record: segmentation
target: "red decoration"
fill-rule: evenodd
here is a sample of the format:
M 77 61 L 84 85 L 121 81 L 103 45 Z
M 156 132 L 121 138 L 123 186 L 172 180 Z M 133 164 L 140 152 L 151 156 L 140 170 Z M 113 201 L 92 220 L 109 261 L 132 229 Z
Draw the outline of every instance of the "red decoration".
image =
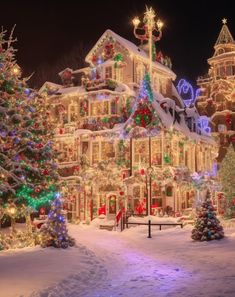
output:
M 121 218 L 122 213 L 122 209 L 121 211 L 120 209 L 116 216 L 116 223 L 118 223 Z
M 62 74 L 62 79 L 65 80 L 70 80 L 72 77 L 72 72 L 68 70 L 65 70 Z
M 119 194 L 121 195 L 119 196 L 121 196 L 125 195 L 124 194 L 123 190 L 122 192 L 121 190 Z
M 40 215 L 45 215 L 45 208 L 41 207 L 39 210 Z
M 213 103 L 213 102 L 212 98 L 211 98 L 207 100 L 208 105 L 212 105 Z
M 225 119 L 225 121 L 227 125 L 231 125 L 232 121 L 231 114 L 227 113 L 229 114 L 226 114 Z
M 112 43 L 107 43 L 104 48 L 104 56 L 105 60 L 112 58 L 114 54 L 114 47 Z
M 36 145 L 36 148 L 40 148 L 39 149 L 43 147 L 43 144 L 40 143 Z
M 101 214 L 106 215 L 106 206 L 104 205 L 98 209 L 98 215 L 103 215 Z
M 145 174 L 145 170 L 143 169 L 141 169 L 140 172 L 141 175 L 144 175 Z
M 73 168 L 75 172 L 75 170 L 79 171 L 80 167 L 79 166 L 74 166 Z
M 97 57 L 98 56 L 94 55 L 92 57 L 92 62 L 95 64 L 97 61 Z
M 34 190 L 35 193 L 39 193 L 41 189 L 39 188 L 41 187 L 36 187 Z
M 152 113 L 150 109 L 146 103 L 140 103 L 138 108 L 135 112 L 134 115 L 135 123 L 140 126 L 143 127 L 145 127 L 151 123 L 152 117 Z
M 49 172 L 46 168 L 43 172 L 44 175 L 48 175 L 49 173 Z

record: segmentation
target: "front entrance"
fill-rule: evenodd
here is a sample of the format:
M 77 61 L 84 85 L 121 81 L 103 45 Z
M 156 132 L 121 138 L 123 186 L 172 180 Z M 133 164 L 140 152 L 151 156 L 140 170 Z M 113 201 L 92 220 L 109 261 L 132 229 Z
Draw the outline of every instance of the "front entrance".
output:
M 116 195 L 110 195 L 112 196 L 108 197 L 108 213 L 112 215 L 116 215 L 117 209 L 117 199 Z

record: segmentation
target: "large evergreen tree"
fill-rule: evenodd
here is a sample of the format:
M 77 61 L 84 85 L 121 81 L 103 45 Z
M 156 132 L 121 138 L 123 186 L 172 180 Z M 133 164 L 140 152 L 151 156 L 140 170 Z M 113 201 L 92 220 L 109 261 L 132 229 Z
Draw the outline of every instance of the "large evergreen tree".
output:
M 15 50 L 13 47 L 14 40 L 11 34 L 7 40 L 5 37 L 7 32 L 3 31 L 0 34 L 0 172 L 1 176 L 0 183 L 0 207 L 5 214 L 10 214 L 9 207 L 15 206 L 16 212 L 22 215 L 23 207 L 27 206 L 28 208 L 37 209 L 48 204 L 55 198 L 56 188 L 56 182 L 58 176 L 54 162 L 54 155 L 52 147 L 52 124 L 48 110 L 49 110 L 43 99 L 35 92 L 27 87 L 26 80 L 21 78 L 21 71 L 15 60 Z M 14 216 L 17 216 L 14 210 Z
M 228 148 L 227 152 L 223 160 L 220 165 L 219 173 L 220 183 L 221 181 L 222 190 L 224 193 L 226 201 L 226 214 L 229 218 L 235 215 L 235 152 L 232 143 Z
M 196 240 L 197 241 L 208 241 L 216 239 L 220 239 L 224 237 L 224 233 L 223 228 L 220 224 L 219 220 L 217 219 L 215 210 L 212 204 L 212 202 L 210 197 L 210 193 L 208 190 L 207 194 L 206 199 L 203 203 L 198 213 L 194 228 L 192 231 L 192 239 Z

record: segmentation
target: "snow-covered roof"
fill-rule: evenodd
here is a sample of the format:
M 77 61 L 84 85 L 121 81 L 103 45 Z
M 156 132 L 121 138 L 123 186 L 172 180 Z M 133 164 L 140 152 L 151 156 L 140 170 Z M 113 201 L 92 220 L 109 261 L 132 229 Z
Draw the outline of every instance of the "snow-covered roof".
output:
M 146 52 L 137 46 L 133 43 L 117 34 L 111 30 L 109 29 L 107 29 L 99 39 L 96 44 L 90 51 L 87 55 L 85 59 L 86 62 L 91 63 L 91 56 L 93 52 L 95 47 L 97 47 L 102 40 L 108 36 L 110 36 L 114 38 L 116 40 L 129 51 L 129 53 L 133 54 L 147 61 L 149 58 Z M 169 74 L 174 80 L 176 77 L 175 73 L 169 68 L 165 66 L 158 62 L 153 62 L 153 68 L 157 68 L 157 69 Z
M 64 95 L 69 96 L 73 96 L 77 94 L 81 95 L 86 95 L 88 92 L 83 86 L 69 87 L 65 87 L 58 85 L 59 86 L 56 90 L 56 92 L 52 95 L 56 96 L 60 95 L 62 96 Z M 91 91 L 89 91 L 89 93 L 90 95 L 94 93 L 101 93 L 108 92 L 112 94 L 117 94 L 124 93 L 130 96 L 136 96 L 135 92 L 129 87 L 126 84 L 117 82 L 117 86 L 116 87 L 113 91 L 108 89 L 103 89 Z
M 49 90 L 55 90 L 59 89 L 63 87 L 62 85 L 51 82 L 46 81 L 41 87 L 39 90 L 39 94 L 41 94 L 46 91 Z

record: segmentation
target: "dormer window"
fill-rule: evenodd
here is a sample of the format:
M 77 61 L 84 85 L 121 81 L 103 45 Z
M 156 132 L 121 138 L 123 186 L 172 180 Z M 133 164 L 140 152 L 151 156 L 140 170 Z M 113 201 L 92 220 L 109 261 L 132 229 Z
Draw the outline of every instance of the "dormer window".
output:
M 109 66 L 105 68 L 105 78 L 107 79 L 112 78 L 112 66 Z

